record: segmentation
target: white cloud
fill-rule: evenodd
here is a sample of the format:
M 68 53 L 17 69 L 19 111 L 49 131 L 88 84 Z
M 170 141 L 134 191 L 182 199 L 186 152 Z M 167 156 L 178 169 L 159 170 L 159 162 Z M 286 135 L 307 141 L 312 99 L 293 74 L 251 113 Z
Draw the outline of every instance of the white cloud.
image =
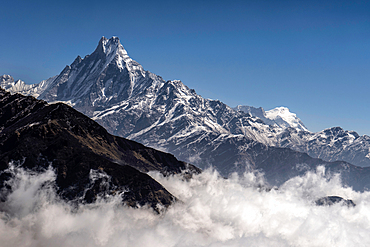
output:
M 0 241 L 2 246 L 213 246 L 370 246 L 370 192 L 361 193 L 340 186 L 340 181 L 335 177 L 330 180 L 323 178 L 322 171 L 307 174 L 303 177 L 297 177 L 290 180 L 278 189 L 264 190 L 259 186 L 261 181 L 252 172 L 240 177 L 235 174 L 228 179 L 221 178 L 216 171 L 209 169 L 187 181 L 176 176 L 164 177 L 157 173 L 150 174 L 182 201 L 171 206 L 165 213 L 158 215 L 148 208 L 133 209 L 121 205 L 116 197 L 106 201 L 101 201 L 88 205 L 80 205 L 79 210 L 66 203 L 58 200 L 56 196 L 50 196 L 53 190 L 52 186 L 41 186 L 46 183 L 56 180 L 51 170 L 38 175 L 16 169 L 12 180 L 13 190 L 6 202 L 1 203 L 0 224 Z M 313 203 L 317 198 L 328 195 L 336 195 L 353 200 L 357 205 L 352 208 L 339 205 L 329 206 L 317 206 Z

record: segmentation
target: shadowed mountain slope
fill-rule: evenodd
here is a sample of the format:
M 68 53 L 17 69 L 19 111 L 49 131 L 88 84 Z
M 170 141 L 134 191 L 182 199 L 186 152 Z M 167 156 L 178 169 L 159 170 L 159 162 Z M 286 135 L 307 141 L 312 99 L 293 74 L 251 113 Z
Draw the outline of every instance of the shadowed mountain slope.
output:
M 92 202 L 101 191 L 102 181 L 92 181 L 91 173 L 96 173 L 109 176 L 111 180 L 110 188 L 106 192 L 111 194 L 124 192 L 122 196 L 124 201 L 131 206 L 149 204 L 155 208 L 158 203 L 167 206 L 175 199 L 166 189 L 144 172 L 156 170 L 164 174 L 182 173 L 181 171 L 189 168 L 193 171 L 200 172 L 195 167 L 179 161 L 172 155 L 148 148 L 141 144 L 118 137 L 110 135 L 105 129 L 95 122 L 67 105 L 60 103 L 50 105 L 43 101 L 37 100 L 30 96 L 26 97 L 18 94 L 11 94 L 0 89 L 0 171 L 5 171 L 10 161 L 20 161 L 23 167 L 34 169 L 46 168 L 50 165 L 56 170 L 56 183 L 58 187 L 58 191 L 64 198 L 71 199 L 81 198 L 83 201 Z M 1 173 L 2 183 L 7 179 L 7 173 Z

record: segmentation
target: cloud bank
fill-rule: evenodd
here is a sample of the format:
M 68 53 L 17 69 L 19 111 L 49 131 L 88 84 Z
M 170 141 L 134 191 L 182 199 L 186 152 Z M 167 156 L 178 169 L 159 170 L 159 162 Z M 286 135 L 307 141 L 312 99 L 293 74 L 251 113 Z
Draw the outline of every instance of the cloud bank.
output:
M 7 193 L 7 199 L 0 204 L 0 246 L 156 246 L 336 246 L 370 246 L 370 192 L 361 193 L 341 186 L 339 177 L 334 177 L 329 180 L 323 177 L 325 171 L 322 166 L 314 173 L 308 173 L 302 177 L 295 177 L 278 188 L 266 189 L 262 186 L 264 179 L 254 173 L 246 173 L 242 176 L 233 175 L 227 179 L 221 178 L 216 171 L 209 169 L 186 182 L 179 176 L 164 177 L 158 173 L 149 173 L 180 200 L 161 214 L 157 214 L 147 207 L 133 209 L 121 204 L 118 197 L 104 198 L 92 204 L 75 206 L 59 199 L 55 192 L 55 173 L 50 169 L 41 173 L 37 173 L 12 167 L 12 178 L 8 181 L 9 189 L 1 192 L 3 196 Z M 338 204 L 331 206 L 316 206 L 314 201 L 329 194 L 351 199 L 356 203 L 356 207 L 349 207 Z

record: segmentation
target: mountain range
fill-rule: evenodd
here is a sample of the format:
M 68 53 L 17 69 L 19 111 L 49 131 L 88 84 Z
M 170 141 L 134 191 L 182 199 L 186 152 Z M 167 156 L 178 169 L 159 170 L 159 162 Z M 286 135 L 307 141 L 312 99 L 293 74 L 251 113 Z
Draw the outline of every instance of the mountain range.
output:
M 345 182 L 359 189 L 368 187 L 366 180 L 367 168 L 360 168 L 370 166 L 370 136 L 359 136 L 355 131 L 346 131 L 337 126 L 315 133 L 308 131 L 300 119 L 287 108 L 281 107 L 266 112 L 261 108 L 242 106 L 232 108 L 218 100 L 205 99 L 178 80 L 166 81 L 161 77 L 143 69 L 141 65 L 130 58 L 117 37 L 107 39 L 103 37 L 93 53 L 82 58 L 78 56 L 71 65 L 66 66 L 59 75 L 33 85 L 28 85 L 21 81 L 14 82 L 13 78 L 5 75 L 0 78 L 0 86 L 10 92 L 33 96 L 51 103 L 56 102 L 64 102 L 96 121 L 111 133 L 175 155 L 179 159 L 204 168 L 211 165 L 215 167 L 225 176 L 234 171 L 242 172 L 250 168 L 261 170 L 272 185 L 279 185 L 291 176 L 301 174 L 308 169 L 312 169 L 321 164 L 326 166 L 328 171 L 342 173 Z

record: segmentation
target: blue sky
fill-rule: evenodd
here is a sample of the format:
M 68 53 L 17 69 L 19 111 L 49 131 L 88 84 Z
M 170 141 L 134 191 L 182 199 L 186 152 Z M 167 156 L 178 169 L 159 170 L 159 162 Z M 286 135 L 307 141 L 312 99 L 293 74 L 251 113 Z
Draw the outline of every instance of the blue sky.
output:
M 369 1 L 161 1 L 35 1 L 12 0 L 2 3 L 0 26 L 2 33 L 0 41 L 0 74 L 9 74 L 28 83 L 35 83 L 60 73 L 67 64 L 71 64 L 77 55 L 83 56 L 92 53 L 101 37 L 118 36 L 131 57 L 143 65 L 145 69 L 162 76 L 166 80 L 178 79 L 204 97 L 220 100 L 231 106 L 242 105 L 260 106 L 267 110 L 284 105 L 297 114 L 312 132 L 339 125 L 347 130 L 354 130 L 361 134 L 370 135 L 370 5 Z

